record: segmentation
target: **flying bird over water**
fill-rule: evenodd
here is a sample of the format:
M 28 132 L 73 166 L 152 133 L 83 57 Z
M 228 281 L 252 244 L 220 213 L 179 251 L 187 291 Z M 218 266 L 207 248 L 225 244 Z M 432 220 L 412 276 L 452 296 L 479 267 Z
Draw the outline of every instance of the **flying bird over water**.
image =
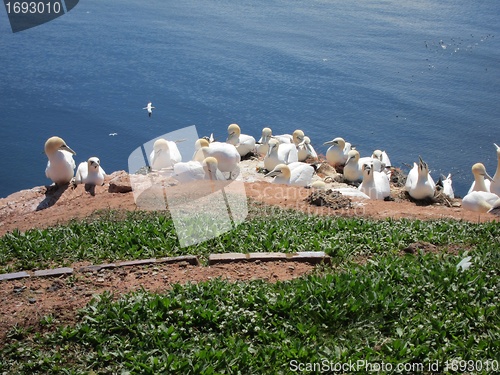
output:
M 152 110 L 156 108 L 153 105 L 152 107 L 152 102 L 148 102 L 147 106 L 143 108 L 143 109 L 147 110 L 149 118 L 150 117 L 152 116 Z

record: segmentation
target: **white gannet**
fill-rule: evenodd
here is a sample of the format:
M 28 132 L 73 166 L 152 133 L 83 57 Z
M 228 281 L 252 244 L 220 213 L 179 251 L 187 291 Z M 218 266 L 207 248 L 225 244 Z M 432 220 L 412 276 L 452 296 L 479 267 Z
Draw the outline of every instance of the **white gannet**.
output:
M 241 158 L 239 153 L 235 146 L 231 144 L 222 142 L 215 142 L 209 143 L 205 139 L 196 140 L 195 148 L 196 150 L 192 160 L 202 163 L 205 158 L 210 157 L 214 157 L 218 162 L 218 169 L 222 172 L 229 172 L 229 178 L 232 178 L 233 174 L 238 173 L 238 163 L 240 162 Z
M 216 158 L 214 157 L 208 157 L 204 159 L 202 163 L 203 169 L 205 173 L 205 179 L 212 180 L 212 181 L 217 180 L 221 181 L 226 179 L 218 168 L 218 162 Z
M 78 167 L 75 177 L 75 184 L 103 185 L 106 174 L 102 167 L 100 166 L 100 162 L 99 158 L 95 157 L 90 157 L 87 162 L 81 162 Z
M 182 183 L 189 182 L 197 180 L 201 180 L 205 178 L 205 172 L 202 163 L 198 161 L 190 161 L 186 162 L 181 162 L 174 164 L 173 169 L 173 173 L 172 177 Z
M 316 152 L 311 144 L 310 138 L 306 136 L 304 136 L 304 140 L 298 145 L 298 161 L 304 161 L 309 157 L 311 157 L 315 159 L 318 157 Z
M 74 170 L 76 166 L 73 156 L 77 154 L 68 146 L 62 138 L 54 136 L 48 139 L 45 144 L 44 149 L 45 153 L 49 159 L 47 165 L 45 172 L 47 178 L 51 179 L 56 184 L 66 184 L 70 182 L 74 175 Z
M 360 158 L 359 152 L 356 150 L 352 150 L 348 152 L 348 156 L 343 171 L 344 179 L 348 181 L 353 182 L 361 181 L 363 177 L 363 171 L 362 169 L 364 164 L 372 164 L 372 170 L 379 172 L 384 169 L 380 161 L 376 159 L 370 157 L 366 157 Z
M 193 155 L 192 160 L 196 160 L 200 162 L 204 159 L 202 158 L 195 159 L 198 152 L 202 147 L 209 147 L 210 143 L 206 138 L 198 138 L 200 139 L 196 140 L 194 146 L 195 150 Z
M 347 187 L 345 188 L 335 188 L 331 190 L 336 191 L 340 193 L 344 196 L 366 199 L 370 199 L 370 197 L 364 193 L 358 190 L 360 189 L 353 187 Z
M 241 134 L 241 128 L 236 124 L 230 124 L 228 127 L 228 137 L 226 142 L 235 146 L 239 153 L 241 157 L 243 157 L 252 152 L 254 152 L 256 142 L 254 137 L 245 134 Z
M 377 149 L 376 151 L 375 149 L 372 155 L 372 158 L 377 159 L 381 162 L 384 167 L 388 167 L 392 166 L 391 162 L 386 151 L 384 151 Z
M 405 188 L 408 192 L 411 197 L 417 200 L 421 200 L 426 199 L 433 198 L 435 189 L 435 183 L 429 173 L 428 165 L 419 157 L 419 164 L 414 163 L 413 167 L 410 171 L 407 177 Z
M 388 177 L 385 173 L 379 172 L 373 170 L 373 165 L 364 164 L 362 168 L 363 172 L 363 180 L 358 189 L 370 197 L 370 199 L 379 200 L 384 200 L 385 198 L 390 196 L 390 186 Z
M 496 146 L 497 160 L 497 167 L 496 172 L 493 177 L 493 180 L 490 185 L 490 191 L 500 196 L 500 146 L 494 143 L 495 148 Z
M 182 161 L 182 157 L 175 142 L 166 140 L 161 138 L 154 142 L 153 150 L 150 155 L 150 163 L 152 170 L 159 170 L 163 168 L 171 168 L 174 164 Z
M 147 106 L 143 108 L 143 109 L 147 110 L 149 118 L 150 117 L 152 116 L 152 110 L 156 108 L 153 105 L 152 107 L 152 102 L 148 102 Z
M 278 135 L 272 135 L 272 129 L 268 127 L 264 127 L 262 131 L 261 137 L 257 143 L 256 148 L 257 153 L 262 156 L 266 156 L 268 149 L 268 143 L 270 139 L 276 139 L 280 143 L 286 143 L 288 144 L 293 142 L 293 136 L 288 134 Z
M 292 143 L 296 146 L 297 150 L 299 146 L 304 140 L 305 135 L 303 131 L 299 129 L 298 129 L 294 131 L 292 135 Z
M 443 194 L 452 199 L 454 199 L 454 193 L 452 185 L 452 176 L 451 174 L 447 174 L 449 175 L 444 179 L 440 179 L 441 184 L 442 188 L 442 194 Z
M 205 136 L 201 138 L 204 139 L 208 141 L 210 143 L 215 142 L 215 139 L 213 133 L 211 133 L 210 136 Z
M 337 137 L 330 141 L 324 143 L 324 145 L 332 145 L 328 149 L 326 154 L 326 158 L 328 162 L 333 166 L 343 165 L 346 163 L 348 156 L 348 152 L 351 151 L 351 145 L 349 142 L 345 142 L 344 138 Z
M 289 134 L 273 135 L 273 131 L 269 128 L 263 128 L 262 131 L 262 135 L 257 143 L 256 148 L 257 153 L 261 156 L 265 156 L 269 148 L 268 144 L 270 139 L 276 139 L 280 143 L 293 143 L 293 136 Z
M 310 186 L 311 188 L 315 190 L 326 191 L 326 185 L 325 181 L 321 180 L 317 180 L 313 182 L 312 182 Z
M 267 177 L 275 177 L 272 183 L 300 186 L 306 187 L 310 184 L 315 171 L 313 167 L 307 163 L 299 162 L 295 162 L 287 165 L 285 164 L 279 164 L 271 171 L 264 176 Z
M 474 181 L 471 186 L 468 192 L 469 194 L 473 191 L 479 191 L 490 192 L 490 186 L 493 179 L 486 171 L 485 166 L 481 163 L 477 163 L 472 166 L 472 172 L 474 176 Z
M 172 177 L 179 181 L 183 183 L 188 182 L 199 180 L 226 180 L 222 173 L 218 168 L 218 163 L 216 158 L 212 157 L 207 157 L 201 162 L 196 161 L 192 161 L 176 163 L 173 167 L 174 172 Z
M 274 169 L 278 164 L 288 164 L 298 161 L 298 152 L 294 144 L 280 144 L 276 139 L 271 139 L 268 144 L 269 146 L 268 152 L 264 158 L 264 168 L 270 171 Z
M 480 191 L 472 191 L 465 196 L 462 201 L 462 207 L 466 210 L 477 212 L 485 213 L 490 211 L 497 210 L 500 206 L 500 198 L 495 194 L 490 192 Z
M 256 147 L 256 151 L 260 156 L 264 156 L 267 154 L 268 148 L 268 143 L 272 136 L 272 131 L 270 128 L 266 127 L 262 129 L 262 132 L 261 137 L 257 142 Z

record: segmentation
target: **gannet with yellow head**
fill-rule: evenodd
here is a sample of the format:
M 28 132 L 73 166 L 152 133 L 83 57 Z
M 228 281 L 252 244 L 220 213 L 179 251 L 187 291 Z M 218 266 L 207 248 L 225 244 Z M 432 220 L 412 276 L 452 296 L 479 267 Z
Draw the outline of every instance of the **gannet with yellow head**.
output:
M 472 166 L 471 170 L 474 176 L 474 181 L 471 186 L 468 192 L 469 194 L 473 191 L 479 191 L 490 192 L 491 181 L 495 180 L 486 172 L 485 165 L 481 163 L 477 163 Z
M 239 153 L 241 157 L 243 157 L 250 153 L 255 151 L 255 147 L 256 143 L 255 138 L 249 135 L 241 134 L 241 128 L 236 124 L 230 124 L 228 127 L 228 137 L 226 142 L 235 146 Z
M 336 166 L 343 165 L 346 163 L 348 156 L 348 152 L 351 151 L 351 144 L 347 142 L 341 137 L 337 137 L 330 141 L 324 143 L 324 145 L 332 145 L 328 149 L 326 153 L 326 158 L 329 164 Z
M 310 165 L 306 163 L 300 162 L 296 162 L 289 164 L 279 164 L 271 171 L 264 176 L 267 177 L 275 177 L 272 183 L 280 184 L 284 184 L 296 186 L 300 186 L 304 187 L 310 185 L 314 174 L 314 168 Z
M 214 142 L 210 143 L 203 139 L 198 139 L 195 144 L 195 153 L 192 159 L 201 163 L 208 157 L 214 157 L 218 163 L 218 169 L 222 172 L 229 172 L 231 178 L 236 176 L 238 172 L 238 163 L 240 162 L 241 158 L 239 153 L 235 146 L 231 144 L 222 142 Z
M 304 136 L 303 140 L 298 146 L 298 161 L 304 161 L 309 157 L 316 159 L 318 157 L 316 152 L 314 148 L 311 144 L 310 138 L 308 136 Z
M 177 146 L 176 142 L 165 140 L 167 139 L 160 138 L 154 142 L 153 150 L 150 155 L 150 159 L 151 165 L 152 170 L 159 170 L 163 168 L 171 168 L 174 164 L 182 161 L 182 157 Z
M 55 136 L 48 139 L 45 144 L 44 149 L 45 153 L 49 159 L 47 165 L 45 172 L 47 178 L 51 179 L 56 184 L 60 185 L 69 183 L 72 179 L 74 175 L 74 170 L 76 165 L 72 155 L 77 155 L 66 143 L 62 138 Z
M 296 146 L 293 144 L 280 144 L 276 139 L 271 139 L 269 142 L 269 148 L 267 153 L 264 159 L 264 168 L 270 171 L 274 169 L 278 164 L 288 164 L 298 161 L 298 152 Z

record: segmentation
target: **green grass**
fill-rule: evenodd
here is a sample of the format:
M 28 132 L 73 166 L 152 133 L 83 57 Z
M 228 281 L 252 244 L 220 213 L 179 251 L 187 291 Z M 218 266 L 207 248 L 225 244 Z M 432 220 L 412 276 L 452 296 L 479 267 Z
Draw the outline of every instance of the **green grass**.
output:
M 482 246 L 489 243 L 500 244 L 500 226 L 496 223 L 471 224 L 466 222 L 452 221 L 385 220 L 377 221 L 359 218 L 318 217 L 289 211 L 274 210 L 267 213 L 254 208 L 249 219 L 232 231 L 201 244 L 180 248 L 171 218 L 162 214 L 137 212 L 126 214 L 125 219 L 121 213 L 109 211 L 84 222 L 72 222 L 68 225 L 39 230 L 30 230 L 23 233 L 15 231 L 0 238 L 0 273 L 29 269 L 40 269 L 49 267 L 66 266 L 78 261 L 102 262 L 182 255 L 197 255 L 205 261 L 210 253 L 270 251 L 292 252 L 301 251 L 324 251 L 334 258 L 344 261 L 347 257 L 397 251 L 414 242 L 425 241 L 436 245 L 461 244 L 468 246 Z
M 34 336 L 12 331 L 9 343 L 0 353 L 3 358 L 0 370 L 10 373 L 93 373 L 266 374 L 287 374 L 297 363 L 345 363 L 363 360 L 372 363 L 440 363 L 443 372 L 446 360 L 496 360 L 500 351 L 500 338 L 498 313 L 499 261 L 498 249 L 492 252 L 485 249 L 474 254 L 472 267 L 466 271 L 457 271 L 456 266 L 461 257 L 449 255 L 434 255 L 392 257 L 388 255 L 379 256 L 364 266 L 352 265 L 341 272 L 320 271 L 315 275 L 287 282 L 271 284 L 260 281 L 234 283 L 218 280 L 185 286 L 175 285 L 171 291 L 163 295 L 141 291 L 125 295 L 116 300 L 109 294 L 101 295 L 80 312 L 78 325 L 57 327 L 51 332 Z M 50 325 L 54 323 L 46 319 L 43 323 Z
M 324 250 L 333 257 L 334 267 L 318 268 L 313 275 L 291 281 L 272 284 L 261 281 L 232 283 L 218 280 L 196 284 L 176 285 L 163 295 L 140 291 L 122 296 L 100 295 L 80 311 L 76 326 L 61 326 L 51 315 L 41 318 L 39 332 L 17 326 L 10 331 L 5 345 L 0 350 L 0 374 L 77 374 L 164 373 L 187 374 L 293 374 L 299 363 L 328 369 L 335 364 L 356 363 L 359 359 L 371 364 L 440 365 L 439 371 L 444 373 L 446 361 L 498 361 L 500 350 L 500 319 L 498 314 L 500 281 L 500 226 L 496 223 L 475 224 L 455 221 L 368 220 L 359 218 L 315 217 L 287 211 L 266 212 L 261 209 L 250 212 L 249 220 L 232 232 L 200 245 L 184 248 L 179 248 L 170 218 L 155 214 L 133 213 L 124 218 L 115 212 L 107 212 L 86 222 L 44 230 L 12 233 L 0 238 L 0 260 L 3 270 L 33 268 L 70 263 L 78 260 L 103 261 L 173 255 L 194 254 L 204 257 L 213 252 L 224 252 Z M 442 247 L 443 252 L 400 256 L 400 249 L 416 241 L 426 241 Z M 464 272 L 455 267 L 465 255 L 472 255 L 472 267 Z M 361 254 L 367 261 L 362 265 L 352 261 Z M 446 253 L 446 246 L 453 246 L 458 255 Z M 477 371 L 486 374 L 493 371 Z

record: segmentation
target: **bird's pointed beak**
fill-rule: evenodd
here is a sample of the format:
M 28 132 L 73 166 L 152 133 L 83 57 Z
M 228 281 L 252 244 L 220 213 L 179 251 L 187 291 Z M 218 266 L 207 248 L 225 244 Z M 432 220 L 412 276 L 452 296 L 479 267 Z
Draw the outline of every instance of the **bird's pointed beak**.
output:
M 267 136 L 262 136 L 259 141 L 260 144 L 267 143 L 269 142 L 270 137 L 266 135 Z
M 274 147 L 274 145 L 268 145 L 268 148 L 266 156 L 269 157 L 271 154 L 272 150 Z
M 65 145 L 63 145 L 58 149 L 63 150 L 65 150 L 73 154 L 74 155 L 76 155 L 76 152 L 72 150 L 69 146 Z
M 281 170 L 280 169 L 274 170 L 266 174 L 265 177 L 274 177 L 280 174 L 281 172 Z
M 494 182 L 494 180 L 489 174 L 485 172 L 484 177 L 492 182 Z
M 330 141 L 328 141 L 323 144 L 324 145 L 331 145 L 336 143 L 332 140 Z

